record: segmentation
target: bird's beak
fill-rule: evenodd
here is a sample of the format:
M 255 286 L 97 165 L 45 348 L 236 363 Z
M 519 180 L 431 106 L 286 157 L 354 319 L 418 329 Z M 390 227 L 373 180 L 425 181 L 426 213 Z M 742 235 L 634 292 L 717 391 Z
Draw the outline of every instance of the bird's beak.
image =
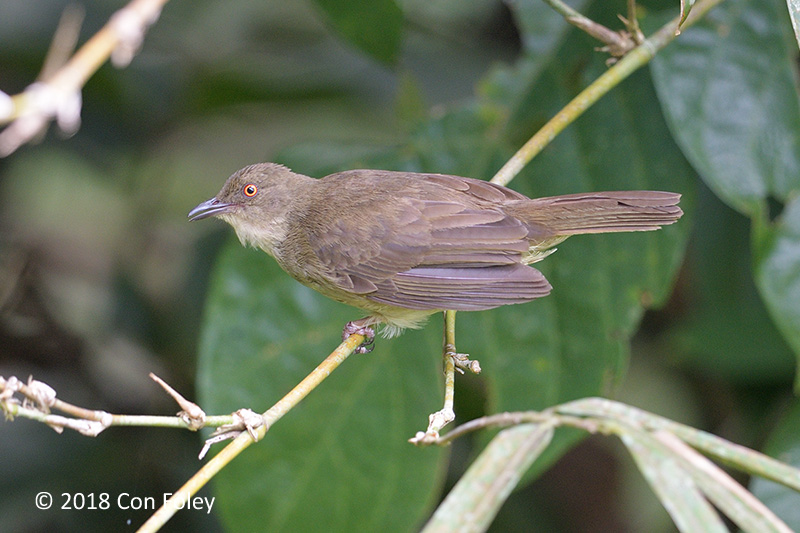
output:
M 215 198 L 212 198 L 198 205 L 189 212 L 188 216 L 191 221 L 203 219 L 212 216 L 227 212 L 231 208 L 233 204 L 221 202 Z

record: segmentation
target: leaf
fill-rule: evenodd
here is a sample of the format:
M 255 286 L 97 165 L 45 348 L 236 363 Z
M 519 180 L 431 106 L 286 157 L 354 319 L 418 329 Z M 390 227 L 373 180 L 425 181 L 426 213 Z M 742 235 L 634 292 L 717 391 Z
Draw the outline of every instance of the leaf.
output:
M 693 448 L 721 462 L 752 475 L 757 475 L 774 480 L 800 491 L 800 470 L 756 451 L 731 442 L 709 433 L 616 401 L 599 398 L 588 398 L 574 401 L 558 407 L 558 413 L 593 418 L 618 420 L 633 428 L 644 428 L 652 432 L 667 432 L 674 435 Z
M 674 136 L 689 160 L 712 190 L 727 203 L 743 213 L 753 216 L 761 211 L 760 206 L 771 195 L 783 201 L 800 186 L 800 117 L 795 69 L 796 51 L 780 0 L 730 0 L 713 10 L 705 19 L 686 31 L 673 43 L 656 56 L 652 63 L 652 72 L 658 94 Z
M 754 239 L 756 248 L 755 259 L 756 281 L 774 321 L 796 353 L 800 358 L 800 202 L 795 198 L 787 204 L 781 217 L 773 224 L 763 228 Z M 800 389 L 800 373 L 795 379 L 795 387 Z
M 548 445 L 553 438 L 553 427 L 546 424 L 540 425 L 523 425 L 502 431 L 494 438 L 461 478 L 436 511 L 424 529 L 425 533 L 460 531 L 485 531 L 509 495 L 530 466 Z
M 272 529 L 298 527 L 306 509 L 313 508 L 328 520 L 326 529 L 409 529 L 419 522 L 438 493 L 444 458 L 439 452 L 411 448 L 404 441 L 425 426 L 425 416 L 441 407 L 441 326 L 435 319 L 423 332 L 409 332 L 396 339 L 380 340 L 372 355 L 352 357 L 298 408 L 273 428 L 246 463 L 237 461 L 216 485 L 226 523 L 242 530 L 253 524 Z M 627 365 L 628 344 L 645 306 L 662 302 L 668 292 L 692 221 L 689 214 L 676 225 L 648 234 L 573 237 L 540 266 L 555 287 L 552 296 L 536 302 L 478 313 L 459 313 L 457 329 L 458 347 L 482 362 L 490 412 L 509 409 L 539 409 L 573 398 L 609 391 Z M 373 168 L 450 173 L 488 179 L 525 139 L 549 116 L 605 68 L 592 49 L 595 44 L 561 21 L 552 34 L 528 38 L 549 54 L 525 58 L 518 68 L 498 71 L 481 84 L 481 96 L 423 122 L 401 145 L 383 146 L 370 139 L 360 144 L 309 143 L 285 151 L 278 159 L 298 171 L 317 177 L 346 168 Z M 225 249 L 209 300 L 199 387 L 220 413 L 245 406 L 258 410 L 267 407 L 311 370 L 333 347 L 344 323 L 360 315 L 316 295 L 279 272 L 271 260 L 258 254 L 258 265 L 235 249 Z M 563 134 L 511 185 L 531 196 L 608 189 L 645 188 L 675 190 L 684 194 L 683 207 L 690 214 L 693 200 L 692 171 L 668 135 L 647 76 L 639 74 Z M 395 507 L 372 509 L 375 487 L 381 487 L 380 503 L 396 497 Z M 558 435 L 548 460 L 575 437 Z M 561 45 L 565 30 L 574 33 L 578 42 Z M 323 425 L 325 429 L 306 429 L 310 425 Z
M 775 323 L 800 359 L 800 285 L 797 274 L 800 269 L 800 255 L 794 251 L 800 226 L 793 199 L 800 188 L 800 110 L 795 72 L 797 49 L 791 39 L 782 4 L 777 0 L 762 1 L 732 0 L 713 11 L 712 15 L 684 34 L 653 61 L 653 73 L 659 95 L 677 141 L 709 187 L 722 199 L 752 219 L 755 228 L 752 243 L 757 285 Z M 769 224 L 770 207 L 787 202 L 786 212 Z
M 533 462 L 537 459 L 553 438 L 553 427 L 547 424 L 535 425 L 526 424 L 501 431 L 478 456 L 447 497 L 439 506 L 423 530 L 427 533 L 455 531 L 485 531 L 489 526 L 506 499 Z
M 620 436 L 635 460 L 640 470 L 660 500 L 680 531 L 689 532 L 699 531 L 710 532 L 728 532 L 727 528 L 715 511 L 702 494 L 692 478 L 684 469 L 680 462 L 669 449 L 651 435 L 638 431 L 631 431 Z
M 680 464 L 691 477 L 709 501 L 744 531 L 758 533 L 769 531 L 790 533 L 788 527 L 763 504 L 721 468 L 673 435 L 667 432 L 655 433 L 656 438 L 668 447 Z
M 221 472 L 215 480 L 220 512 L 228 526 L 236 530 L 296 531 L 308 528 L 308 510 L 313 508 L 315 529 L 409 531 L 424 518 L 441 482 L 447 453 L 437 448 L 421 449 L 408 444 L 405 438 L 425 427 L 425 415 L 440 406 L 439 336 L 431 330 L 388 342 L 379 340 L 372 354 L 351 357 L 296 408 L 271 428 L 265 438 Z M 358 316 L 357 312 L 320 296 L 291 279 L 264 253 L 242 249 L 238 242 L 231 242 L 222 252 L 212 280 L 201 341 L 199 367 L 201 402 L 210 412 L 225 413 L 245 406 L 262 413 L 313 369 L 336 345 L 343 323 Z
M 695 3 L 695 0 L 680 0 L 680 13 L 679 26 L 683 25 L 688 17 L 691 10 Z
M 396 63 L 399 55 L 401 43 L 403 26 L 403 15 L 401 9 L 394 0 L 314 0 L 315 4 L 324 12 L 328 20 L 343 37 L 358 48 L 383 63 L 392 64 Z
M 800 414 L 800 404 L 796 399 L 778 422 L 768 439 L 764 452 L 780 460 L 796 467 L 800 467 Z M 762 478 L 753 478 L 749 487 L 753 494 L 763 502 L 795 531 L 800 530 L 800 493 L 779 483 Z
M 754 238 L 756 250 L 754 254 L 756 281 L 775 323 L 795 352 L 800 358 L 800 202 L 795 198 L 786 205 L 782 214 L 774 223 L 762 228 Z M 795 387 L 800 391 L 800 373 L 795 377 Z
M 703 187 L 698 203 L 694 236 L 688 254 L 693 259 L 684 265 L 680 299 L 683 303 L 683 309 L 673 322 L 665 336 L 668 340 L 668 350 L 681 367 L 692 373 L 730 381 L 743 385 L 788 383 L 791 379 L 795 362 L 792 350 L 779 332 L 768 311 L 754 279 L 753 259 L 749 240 L 745 237 L 750 233 L 749 220 L 726 206 L 707 189 Z

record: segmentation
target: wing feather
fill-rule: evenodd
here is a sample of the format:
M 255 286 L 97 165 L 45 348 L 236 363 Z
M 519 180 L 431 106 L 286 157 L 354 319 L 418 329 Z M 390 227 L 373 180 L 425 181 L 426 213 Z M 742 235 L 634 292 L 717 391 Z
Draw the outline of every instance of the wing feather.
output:
M 397 200 L 392 205 L 382 205 L 380 216 L 363 217 L 371 223 L 359 224 L 360 210 L 371 206 L 342 205 L 349 199 L 339 196 L 351 190 L 349 180 L 370 181 L 372 174 L 351 171 L 322 178 L 331 188 L 331 202 L 328 207 L 343 212 L 330 227 L 321 227 L 307 236 L 315 256 L 335 275 L 340 287 L 380 303 L 415 309 L 435 309 L 474 310 L 527 301 L 549 294 L 550 286 L 541 273 L 520 263 L 529 246 L 526 239 L 530 230 L 521 222 L 498 208 L 497 203 L 526 198 L 516 192 L 482 181 L 443 175 L 425 175 L 413 177 L 403 173 L 391 173 L 392 181 L 381 175 L 380 186 Z
M 374 301 L 415 309 L 483 310 L 509 304 L 521 303 L 550 294 L 551 287 L 543 275 L 536 269 L 518 263 L 511 265 L 496 266 L 481 268 L 423 268 L 417 268 L 398 274 L 382 284 L 376 292 L 367 296 Z

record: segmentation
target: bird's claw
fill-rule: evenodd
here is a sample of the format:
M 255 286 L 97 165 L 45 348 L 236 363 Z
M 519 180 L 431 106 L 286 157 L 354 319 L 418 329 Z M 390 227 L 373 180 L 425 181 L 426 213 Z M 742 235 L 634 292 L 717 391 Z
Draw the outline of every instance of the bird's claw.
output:
M 355 353 L 363 354 L 371 352 L 374 348 L 375 329 L 370 326 L 360 325 L 358 321 L 351 321 L 346 324 L 343 330 L 342 337 L 343 341 L 352 335 L 356 334 L 364 336 L 365 341 L 354 350 Z

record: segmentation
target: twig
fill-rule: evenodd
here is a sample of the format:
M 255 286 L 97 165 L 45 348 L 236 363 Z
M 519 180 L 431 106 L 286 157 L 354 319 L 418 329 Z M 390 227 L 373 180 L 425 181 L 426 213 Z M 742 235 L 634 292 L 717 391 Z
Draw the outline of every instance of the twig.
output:
M 365 341 L 364 335 L 352 334 L 343 342 L 318 366 L 305 378 L 280 400 L 262 415 L 262 424 L 256 428 L 233 428 L 229 434 L 234 440 L 224 448 L 207 463 L 165 502 L 140 528 L 138 532 L 154 532 L 161 528 L 182 506 L 185 502 L 195 494 L 215 475 L 240 453 L 254 442 L 263 437 L 271 426 L 286 414 L 327 377 Z M 218 442 L 220 436 L 211 438 Z
M 37 80 L 42 81 L 49 79 L 62 67 L 66 64 L 76 48 L 85 13 L 84 8 L 77 4 L 68 4 L 60 19 L 44 61 L 43 65 Z
M 463 374 L 466 369 L 478 375 L 482 371 L 478 360 L 470 360 L 468 354 L 457 352 L 455 344 L 455 323 L 456 311 L 448 310 L 444 312 L 445 320 L 443 350 L 443 355 L 445 382 L 444 404 L 442 409 L 430 415 L 428 428 L 425 432 L 419 431 L 409 442 L 416 445 L 428 445 L 436 442 L 439 437 L 440 430 L 455 419 L 455 415 L 453 407 L 454 401 L 455 377 L 456 370 Z
M 563 130 L 603 96 L 638 69 L 646 64 L 663 48 L 675 38 L 681 19 L 680 15 L 666 24 L 649 38 L 628 53 L 618 62 L 600 76 L 555 115 L 522 146 L 495 175 L 491 181 L 506 186 L 522 169 L 533 158 Z M 691 12 L 681 27 L 690 26 L 723 0 L 698 0 Z
M 160 378 L 151 372 L 149 376 L 161 386 L 176 402 L 182 409 L 177 415 L 186 422 L 190 429 L 197 430 L 205 426 L 206 416 L 205 412 L 196 404 L 190 401 L 185 398 Z
M 189 410 L 194 416 L 186 416 L 188 404 L 194 405 L 184 399 L 179 404 L 183 410 L 178 416 L 163 416 L 112 414 L 105 411 L 88 409 L 71 404 L 57 398 L 56 391 L 48 385 L 31 377 L 26 384 L 12 375 L 7 379 L 0 377 L 0 408 L 8 419 L 20 417 L 44 423 L 60 433 L 64 428 L 75 430 L 86 436 L 97 436 L 108 427 L 120 426 L 169 427 L 197 430 L 201 427 L 218 427 L 232 423 L 235 419 L 234 415 L 204 417 L 201 425 L 197 423 L 199 406 Z M 59 411 L 70 416 L 51 414 L 51 410 Z M 172 390 L 168 385 L 156 378 L 163 385 Z
M 68 132 L 76 131 L 80 122 L 81 90 L 89 78 L 110 58 L 114 65 L 121 68 L 127 66 L 140 48 L 147 30 L 158 18 L 162 8 L 169 0 L 132 0 L 129 4 L 115 13 L 104 27 L 87 42 L 67 61 L 51 75 L 48 68 L 43 69 L 43 77 L 18 95 L 10 96 L 0 91 L 0 125 L 9 124 L 0 134 L 0 157 L 7 156 L 24 144 L 32 140 L 45 130 L 50 121 L 55 119 L 61 129 Z M 53 50 L 59 47 L 60 38 L 54 40 Z M 57 56 L 56 52 L 52 51 L 47 56 Z M 60 63 L 64 59 L 55 59 Z

